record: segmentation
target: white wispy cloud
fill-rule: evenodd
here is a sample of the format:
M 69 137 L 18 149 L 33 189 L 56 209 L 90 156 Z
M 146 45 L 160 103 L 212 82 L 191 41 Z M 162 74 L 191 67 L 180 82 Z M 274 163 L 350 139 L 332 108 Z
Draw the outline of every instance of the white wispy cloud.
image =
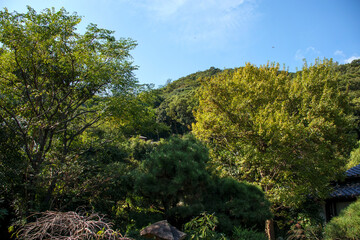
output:
M 311 46 L 304 50 L 302 49 L 298 49 L 295 54 L 295 59 L 301 61 L 304 59 L 313 60 L 319 57 L 320 57 L 321 52 L 315 48 Z
M 247 23 L 255 17 L 254 8 L 255 10 L 255 0 L 140 0 L 131 2 L 135 6 L 145 9 L 151 19 L 155 21 L 159 21 L 164 24 L 171 26 L 174 32 L 181 40 L 196 41 L 208 40 L 215 37 L 217 40 L 221 37 L 225 38 L 230 36 L 233 31 L 240 29 L 245 30 Z
M 353 60 L 360 59 L 360 56 L 356 56 L 355 54 L 355 56 L 351 56 L 351 57 L 344 60 L 344 63 L 351 63 Z
M 336 50 L 334 53 L 335 56 L 345 57 L 345 56 L 344 52 L 340 50 Z
M 155 14 L 156 17 L 165 19 L 179 12 L 181 8 L 185 5 L 188 0 L 166 0 L 168 1 L 160 0 L 143 0 L 138 2 L 139 6 L 140 6 Z
M 298 49 L 295 54 L 295 59 L 297 60 L 301 60 L 305 58 L 302 50 L 300 49 Z

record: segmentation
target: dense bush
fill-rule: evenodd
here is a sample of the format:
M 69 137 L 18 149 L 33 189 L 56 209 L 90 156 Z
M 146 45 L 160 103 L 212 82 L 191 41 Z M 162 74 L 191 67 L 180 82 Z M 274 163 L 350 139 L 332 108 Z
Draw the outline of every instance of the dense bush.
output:
M 218 228 L 220 232 L 227 234 L 231 234 L 233 230 L 234 226 L 242 226 L 251 227 L 256 226 L 263 229 L 264 221 L 271 216 L 269 209 L 270 204 L 264 197 L 263 192 L 258 188 L 252 185 L 240 182 L 230 178 L 220 178 L 211 174 L 207 169 L 207 163 L 209 160 L 207 149 L 190 134 L 181 138 L 177 137 L 172 137 L 168 141 L 164 142 L 154 151 L 150 153 L 148 158 L 143 161 L 140 170 L 136 176 L 135 188 L 138 195 L 148 202 L 149 205 L 163 212 L 165 216 L 171 223 L 181 227 L 183 224 L 204 211 L 211 212 L 215 212 L 219 220 Z
M 267 239 L 264 233 L 258 232 L 252 229 L 247 229 L 240 227 L 235 227 L 233 233 L 233 240 L 265 240 Z
M 262 230 L 264 229 L 265 220 L 271 218 L 270 207 L 270 203 L 266 200 L 265 200 L 263 192 L 258 188 L 252 185 L 229 178 L 225 178 L 213 177 L 211 184 L 208 188 L 204 203 L 206 211 L 215 212 L 219 220 L 219 226 L 218 224 L 219 231 L 230 234 L 235 226 L 254 227 L 255 225 L 257 229 Z
M 194 137 L 189 135 L 182 138 L 174 137 L 163 143 L 154 151 L 150 153 L 148 158 L 143 161 L 139 172 L 136 177 L 135 188 L 138 194 L 146 199 L 152 205 L 163 210 L 167 217 L 173 217 L 181 212 L 182 217 L 187 217 L 195 215 L 203 209 L 198 204 L 203 196 L 206 186 L 209 181 L 210 176 L 206 170 L 206 163 L 208 160 L 208 156 L 206 148 L 196 141 Z
M 353 203 L 341 212 L 339 216 L 335 217 L 326 225 L 325 230 L 325 240 L 345 240 L 347 239 L 356 240 L 360 239 L 360 199 Z
M 323 226 L 324 220 L 321 215 L 322 207 L 322 203 L 313 199 L 314 198 L 309 198 L 303 203 L 295 207 L 291 208 L 278 208 L 274 220 L 276 222 L 275 229 L 276 234 L 280 236 L 284 236 L 288 237 L 295 236 L 301 232 L 305 239 L 323 239 Z
M 224 234 L 221 234 L 215 231 L 218 223 L 218 218 L 213 214 L 209 214 L 205 212 L 198 216 L 192 219 L 192 220 L 185 224 L 184 229 L 185 231 L 188 235 L 188 239 L 191 240 L 197 240 L 201 239 L 208 240 L 225 240 L 227 239 Z

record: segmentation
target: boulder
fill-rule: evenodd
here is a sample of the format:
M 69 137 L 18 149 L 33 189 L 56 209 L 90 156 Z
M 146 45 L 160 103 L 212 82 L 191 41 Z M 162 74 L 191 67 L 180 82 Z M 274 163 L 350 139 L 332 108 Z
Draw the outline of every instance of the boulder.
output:
M 158 240 L 181 240 L 185 238 L 186 234 L 180 231 L 176 228 L 170 225 L 167 221 L 168 220 L 164 220 L 155 223 L 145 228 L 140 231 L 140 235 L 145 237 L 152 238 L 154 237 Z

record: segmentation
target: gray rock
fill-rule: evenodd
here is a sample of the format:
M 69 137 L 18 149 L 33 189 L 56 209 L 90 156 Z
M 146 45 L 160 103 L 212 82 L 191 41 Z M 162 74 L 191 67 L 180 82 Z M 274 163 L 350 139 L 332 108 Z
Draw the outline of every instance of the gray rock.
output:
M 140 235 L 145 237 L 152 238 L 154 237 L 159 240 L 183 240 L 186 236 L 186 234 L 180 231 L 176 228 L 170 225 L 167 221 L 168 220 L 164 220 L 155 223 L 145 228 L 140 231 Z

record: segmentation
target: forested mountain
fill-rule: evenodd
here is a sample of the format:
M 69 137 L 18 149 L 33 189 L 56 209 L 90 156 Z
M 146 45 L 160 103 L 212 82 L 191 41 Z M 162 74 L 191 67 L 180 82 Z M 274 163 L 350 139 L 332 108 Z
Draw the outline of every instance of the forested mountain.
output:
M 342 81 L 344 85 L 344 86 L 343 90 L 348 92 L 352 106 L 353 106 L 355 112 L 355 116 L 357 120 L 357 126 L 356 130 L 358 134 L 358 139 L 360 139 L 360 121 L 359 123 L 360 117 L 360 60 L 358 59 L 359 60 L 355 60 L 348 64 L 339 65 L 337 68 L 337 71 L 339 74 L 340 81 Z
M 177 134 L 183 134 L 188 132 L 191 130 L 191 126 L 194 121 L 193 111 L 195 110 L 198 103 L 197 95 L 196 94 L 200 84 L 198 80 L 204 77 L 210 77 L 215 75 L 222 70 L 212 67 L 209 69 L 204 71 L 200 71 L 181 78 L 166 85 L 158 90 L 157 89 L 157 93 L 161 98 L 162 100 L 159 106 L 157 106 L 157 121 L 162 122 L 166 124 L 171 128 L 171 132 Z

